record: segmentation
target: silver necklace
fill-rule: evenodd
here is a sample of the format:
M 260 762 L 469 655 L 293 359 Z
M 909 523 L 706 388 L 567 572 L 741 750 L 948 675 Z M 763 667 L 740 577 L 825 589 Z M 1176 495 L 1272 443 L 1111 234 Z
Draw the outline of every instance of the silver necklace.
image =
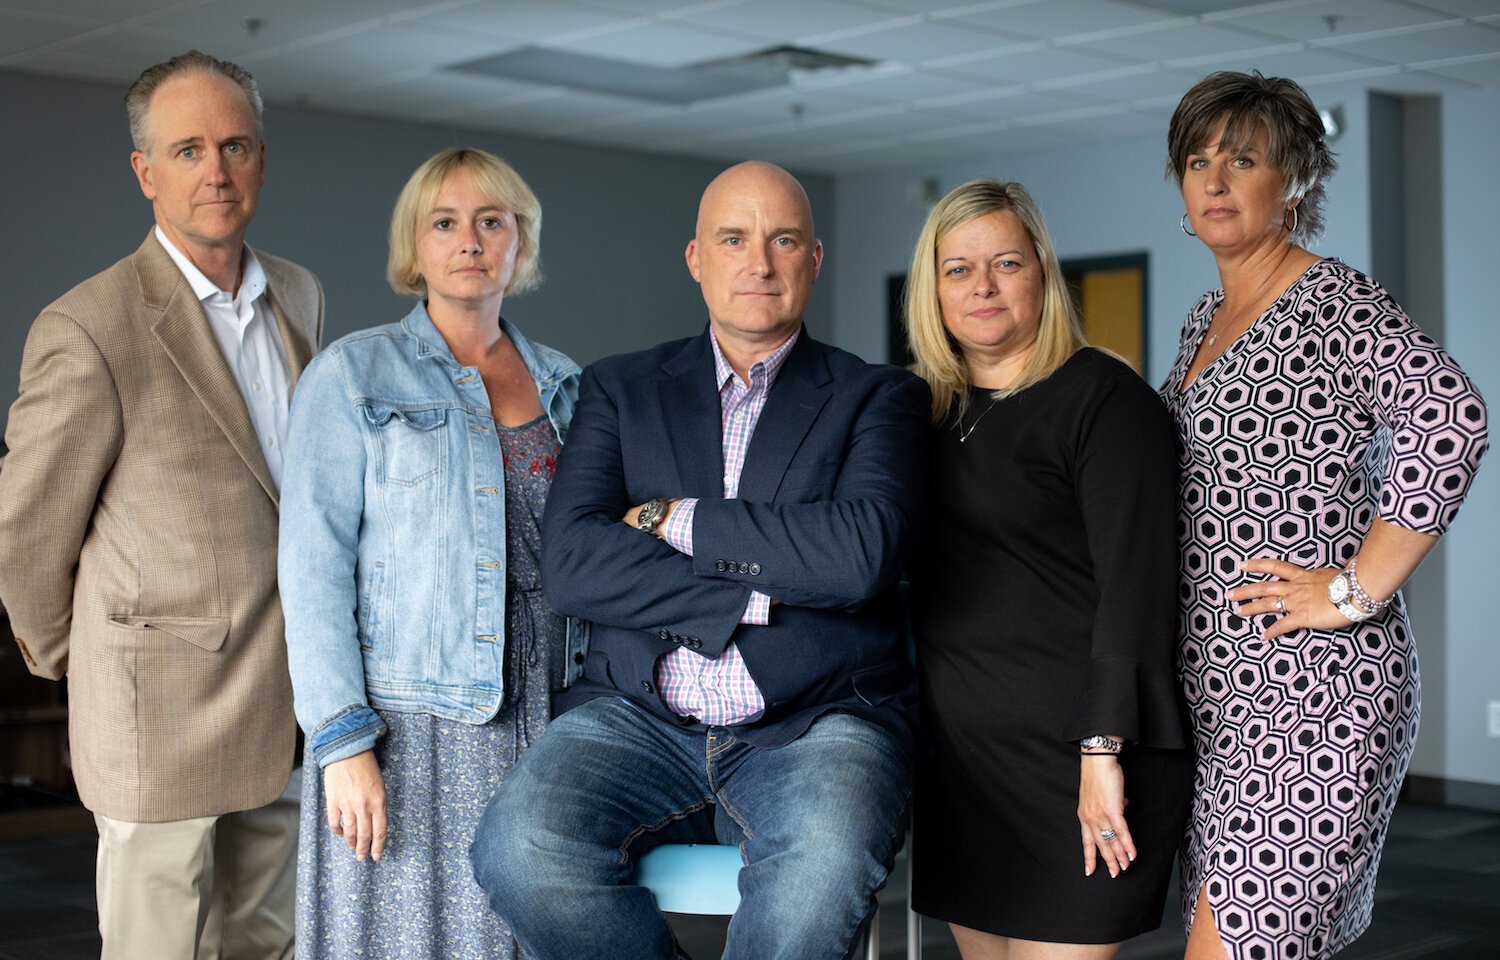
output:
M 958 425 L 960 434 L 959 439 L 960 444 L 966 443 L 984 416 L 994 408 L 998 402 L 998 398 L 993 400 L 989 406 L 979 415 L 969 427 L 965 430 L 962 425 L 961 418 Z

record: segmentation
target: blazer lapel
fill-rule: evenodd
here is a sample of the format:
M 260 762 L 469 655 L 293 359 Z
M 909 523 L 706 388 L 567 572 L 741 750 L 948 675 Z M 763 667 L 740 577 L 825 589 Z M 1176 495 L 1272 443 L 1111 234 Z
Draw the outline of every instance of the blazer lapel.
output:
M 771 390 L 750 442 L 741 476 L 739 497 L 764 503 L 773 500 L 790 463 L 829 398 L 830 376 L 822 346 L 811 339 L 804 328 Z
M 150 329 L 179 372 L 272 500 L 278 501 L 276 488 L 260 447 L 246 405 L 201 306 L 184 277 L 152 233 L 137 253 L 136 265 L 145 306 L 159 314 Z M 295 337 L 286 339 L 289 354 Z
M 719 498 L 723 496 L 722 408 L 715 382 L 717 376 L 707 332 L 691 341 L 683 351 L 662 366 L 667 376 L 658 383 L 663 432 L 667 439 L 682 487 L 675 495 Z
M 311 359 L 314 351 L 313 346 L 303 333 L 303 327 L 291 322 L 277 296 L 278 291 L 286 289 L 287 285 L 279 268 L 266 257 L 261 256 L 260 261 L 267 276 L 266 300 L 275 318 L 288 361 L 289 386 L 295 389 L 301 373 Z

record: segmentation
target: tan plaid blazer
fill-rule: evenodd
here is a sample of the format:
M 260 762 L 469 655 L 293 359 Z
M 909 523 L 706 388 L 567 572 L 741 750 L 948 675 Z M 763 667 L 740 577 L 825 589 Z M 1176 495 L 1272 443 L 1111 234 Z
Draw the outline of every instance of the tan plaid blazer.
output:
M 135 253 L 78 286 L 42 311 L 30 330 L 5 437 L 11 451 L 0 474 L 0 595 L 31 671 L 43 677 L 68 679 L 72 764 L 83 801 L 93 811 L 124 821 L 160 823 L 253 808 L 273 801 L 286 787 L 294 751 L 295 724 L 277 585 L 278 497 L 242 397 L 196 296 L 153 232 Z M 268 281 L 268 296 L 290 361 L 293 384 L 320 340 L 323 311 L 322 290 L 311 272 L 257 250 Z

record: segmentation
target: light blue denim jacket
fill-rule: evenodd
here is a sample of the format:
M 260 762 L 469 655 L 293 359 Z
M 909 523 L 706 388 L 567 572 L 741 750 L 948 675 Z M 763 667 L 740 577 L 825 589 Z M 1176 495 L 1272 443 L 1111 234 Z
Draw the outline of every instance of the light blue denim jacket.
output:
M 320 766 L 371 749 L 386 727 L 372 708 L 425 713 L 478 725 L 495 716 L 502 702 L 506 599 L 504 467 L 487 393 L 476 368 L 460 366 L 420 302 L 403 321 L 345 336 L 320 353 L 300 376 L 291 410 L 281 499 L 279 577 L 296 714 Z M 541 403 L 560 441 L 564 439 L 576 400 L 580 368 L 563 353 L 530 342 L 502 318 L 501 322 L 537 384 Z M 572 679 L 582 661 L 587 632 L 569 623 L 567 659 Z

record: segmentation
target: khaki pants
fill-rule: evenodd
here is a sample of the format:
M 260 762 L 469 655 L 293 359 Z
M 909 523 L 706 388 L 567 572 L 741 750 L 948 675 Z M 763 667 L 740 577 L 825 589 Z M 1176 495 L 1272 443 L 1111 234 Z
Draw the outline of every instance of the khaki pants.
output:
M 104 960 L 290 960 L 294 953 L 294 914 L 300 783 L 300 769 L 282 798 L 262 808 L 216 816 L 160 823 L 132 823 L 95 815 L 98 830 L 97 899 Z

